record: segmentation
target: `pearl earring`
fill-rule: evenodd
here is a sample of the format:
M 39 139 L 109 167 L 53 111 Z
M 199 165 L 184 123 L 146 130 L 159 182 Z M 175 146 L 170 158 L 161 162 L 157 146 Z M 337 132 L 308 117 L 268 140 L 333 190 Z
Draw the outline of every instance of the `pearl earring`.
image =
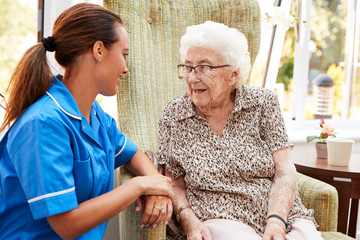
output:
M 102 61 L 100 57 L 98 61 L 100 63 Z

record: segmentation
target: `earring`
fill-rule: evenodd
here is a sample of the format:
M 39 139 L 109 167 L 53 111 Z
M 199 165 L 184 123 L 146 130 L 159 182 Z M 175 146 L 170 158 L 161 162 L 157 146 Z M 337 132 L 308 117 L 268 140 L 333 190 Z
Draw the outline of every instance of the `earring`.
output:
M 100 63 L 102 61 L 100 57 L 98 61 Z

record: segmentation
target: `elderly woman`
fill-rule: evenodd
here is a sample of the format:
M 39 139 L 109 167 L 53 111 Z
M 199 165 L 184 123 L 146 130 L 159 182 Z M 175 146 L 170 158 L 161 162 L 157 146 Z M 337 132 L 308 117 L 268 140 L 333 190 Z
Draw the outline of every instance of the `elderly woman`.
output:
M 303 206 L 297 192 L 296 171 L 290 156 L 290 147 L 277 97 L 273 92 L 265 89 L 246 86 L 242 84 L 248 77 L 250 69 L 250 57 L 246 38 L 241 32 L 218 23 L 208 21 L 203 24 L 188 27 L 186 33 L 181 39 L 180 55 L 183 63 L 178 66 L 188 88 L 188 93 L 174 100 L 167 106 L 159 123 L 160 127 L 159 157 L 161 163 L 166 163 L 166 174 L 172 178 L 175 196 L 173 203 L 177 218 L 188 239 L 228 239 L 260 240 L 281 239 L 322 239 L 320 233 L 316 229 L 312 211 Z M 176 239 L 181 239 L 180 234 Z

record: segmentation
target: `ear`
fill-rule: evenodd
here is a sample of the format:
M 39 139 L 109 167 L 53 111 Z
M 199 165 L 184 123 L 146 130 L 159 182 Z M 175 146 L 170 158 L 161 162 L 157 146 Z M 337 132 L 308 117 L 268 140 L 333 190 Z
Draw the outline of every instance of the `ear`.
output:
M 239 81 L 240 70 L 239 68 L 237 69 L 236 70 L 232 72 L 231 77 L 229 83 L 231 86 L 235 85 L 237 81 Z
M 96 41 L 93 46 L 92 51 L 93 49 L 93 53 L 95 60 L 95 61 L 100 62 L 104 55 L 104 51 L 105 47 L 102 41 Z

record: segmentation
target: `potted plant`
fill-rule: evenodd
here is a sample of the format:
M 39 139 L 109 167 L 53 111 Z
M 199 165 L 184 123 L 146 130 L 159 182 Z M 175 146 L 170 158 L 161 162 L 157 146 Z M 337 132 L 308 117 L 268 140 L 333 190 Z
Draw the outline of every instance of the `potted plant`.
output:
M 320 119 L 320 125 L 321 131 L 319 136 L 312 135 L 307 137 L 306 139 L 308 143 L 316 139 L 320 140 L 316 143 L 315 147 L 316 146 L 317 157 L 320 158 L 327 158 L 327 148 L 326 139 L 329 137 L 336 137 L 335 133 L 335 129 L 332 125 L 328 124 L 325 123 L 324 119 Z

